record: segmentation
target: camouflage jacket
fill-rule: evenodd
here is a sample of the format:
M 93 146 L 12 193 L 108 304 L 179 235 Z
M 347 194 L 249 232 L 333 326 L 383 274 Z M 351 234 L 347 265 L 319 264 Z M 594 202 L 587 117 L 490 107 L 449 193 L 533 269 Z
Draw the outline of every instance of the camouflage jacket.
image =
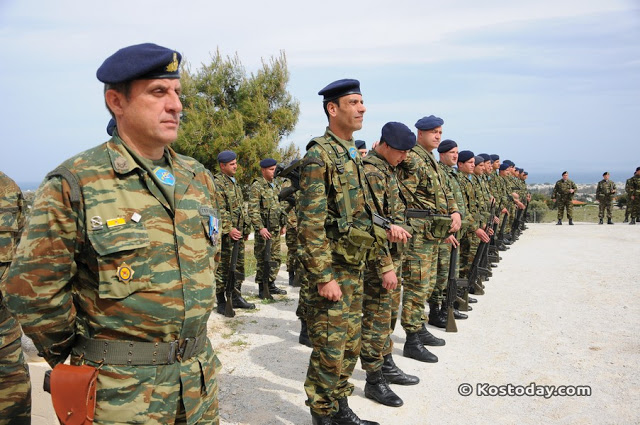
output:
M 244 200 L 242 192 L 238 184 L 228 176 L 220 172 L 214 176 L 214 182 L 220 201 L 221 234 L 227 235 L 234 227 L 247 236 L 251 231 L 250 221 L 244 207 Z
M 640 175 L 634 175 L 634 176 L 630 178 L 626 181 L 625 188 L 626 193 L 630 196 L 632 195 L 635 196 L 639 196 L 640 194 Z
M 211 174 L 198 162 L 167 149 L 174 177 L 174 211 L 166 201 L 154 179 L 137 162 L 115 132 L 111 140 L 65 161 L 62 165 L 79 184 L 70 186 L 66 179 L 56 176 L 46 179 L 37 191 L 31 214 L 6 282 L 7 304 L 51 366 L 67 359 L 78 335 L 96 339 L 149 342 L 169 342 L 206 335 L 208 318 L 215 302 L 215 269 L 217 200 Z M 96 416 L 119 422 L 149 422 L 149 409 L 173 403 L 173 410 L 181 397 L 185 406 L 189 424 L 196 422 L 213 401 L 216 368 L 220 365 L 207 337 L 202 353 L 174 364 L 154 367 L 118 366 L 106 364 L 101 367 L 98 389 Z M 76 365 L 82 360 L 74 353 L 70 361 Z M 161 389 L 160 402 L 155 397 L 158 385 Z M 80 187 L 79 200 L 73 193 Z
M 462 194 L 465 202 L 466 212 L 467 213 L 466 218 L 470 225 L 470 229 L 474 231 L 481 227 L 483 225 L 483 221 L 481 215 L 482 208 L 481 199 L 477 196 L 476 191 L 472 182 L 473 175 L 463 173 L 459 172 L 457 175 Z
M 466 209 L 466 204 L 459 181 L 458 176 L 459 172 L 454 168 L 443 163 L 439 161 L 438 166 L 444 175 L 445 177 L 446 183 L 454 198 L 456 202 L 457 207 L 462 219 L 466 219 L 467 213 Z
M 251 224 L 255 232 L 259 232 L 260 229 L 266 228 L 271 232 L 278 231 L 286 224 L 286 216 L 285 205 L 280 203 L 278 196 L 280 188 L 275 178 L 270 184 L 263 176 L 255 179 L 250 187 L 248 203 L 248 212 Z
M 598 184 L 596 190 L 596 199 L 610 199 L 616 192 L 616 187 L 614 181 L 602 179 Z
M 565 180 L 561 179 L 556 182 L 553 190 L 552 197 L 554 199 L 572 199 L 575 194 L 577 190 L 577 187 L 573 181 L 569 179 Z M 574 189 L 574 193 L 570 193 L 570 189 Z

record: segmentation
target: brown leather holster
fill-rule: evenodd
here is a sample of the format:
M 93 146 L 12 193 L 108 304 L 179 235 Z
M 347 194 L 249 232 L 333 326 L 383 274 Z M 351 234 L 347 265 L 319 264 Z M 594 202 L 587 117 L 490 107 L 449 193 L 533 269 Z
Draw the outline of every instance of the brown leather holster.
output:
M 99 371 L 97 368 L 86 365 L 76 366 L 64 364 L 58 364 L 52 370 L 50 376 L 50 391 L 52 398 L 53 407 L 60 422 L 64 425 L 88 425 L 93 423 L 96 404 L 96 399 L 97 379 Z

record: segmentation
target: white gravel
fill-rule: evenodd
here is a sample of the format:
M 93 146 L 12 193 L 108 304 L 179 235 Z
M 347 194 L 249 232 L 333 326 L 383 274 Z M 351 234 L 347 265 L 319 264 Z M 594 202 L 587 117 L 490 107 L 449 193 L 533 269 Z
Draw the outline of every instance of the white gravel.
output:
M 422 383 L 411 387 L 392 386 L 405 403 L 401 408 L 386 407 L 364 398 L 365 375 L 358 365 L 352 379 L 356 389 L 349 401 L 351 407 L 364 419 L 376 420 L 383 425 L 464 424 L 623 424 L 640 423 L 639 405 L 640 395 L 640 322 L 640 227 L 618 223 L 613 226 L 577 223 L 576 225 L 532 224 L 511 249 L 501 253 L 503 258 L 474 309 L 466 321 L 457 321 L 459 333 L 448 333 L 430 326 L 431 332 L 447 341 L 446 346 L 431 349 L 441 360 L 435 364 L 426 364 L 402 357 L 405 334 L 399 325 L 393 336 L 395 361 L 405 371 L 419 376 Z M 264 305 L 256 298 L 258 309 L 251 312 L 240 311 L 232 320 L 213 313 L 210 322 L 210 336 L 223 366 L 219 377 L 222 424 L 311 424 L 309 410 L 305 405 L 304 382 L 310 349 L 297 343 L 299 323 L 296 319 L 297 290 L 286 286 L 287 276 L 283 269 L 276 283 L 290 292 L 278 302 Z M 481 396 L 477 394 L 478 386 L 528 386 L 532 383 L 553 386 L 590 386 L 591 396 Z M 464 397 L 457 392 L 462 383 L 470 383 L 474 394 Z M 256 296 L 258 287 L 248 278 L 242 291 Z

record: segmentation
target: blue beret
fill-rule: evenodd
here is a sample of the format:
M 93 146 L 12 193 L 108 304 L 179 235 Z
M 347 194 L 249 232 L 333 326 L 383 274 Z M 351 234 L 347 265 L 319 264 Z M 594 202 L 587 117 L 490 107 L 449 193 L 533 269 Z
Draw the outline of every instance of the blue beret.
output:
M 151 43 L 146 43 L 122 48 L 106 59 L 97 71 L 97 79 L 106 84 L 116 84 L 139 79 L 175 79 L 180 78 L 179 71 L 179 65 L 182 57 L 180 53 Z
M 516 165 L 511 161 L 507 159 L 508 160 L 504 160 L 503 163 L 509 165 L 507 166 L 511 167 Z
M 491 161 L 491 158 L 489 154 L 483 153 L 479 153 L 481 154 L 477 154 L 482 157 L 483 157 L 485 161 Z
M 515 169 L 519 174 L 522 170 L 522 168 L 520 168 L 516 167 Z
M 328 85 L 319 91 L 318 94 L 324 96 L 323 101 L 326 102 L 351 94 L 361 94 L 360 87 L 360 81 L 353 79 L 343 79 L 332 82 Z
M 366 149 L 366 142 L 362 140 L 355 140 L 355 146 L 358 150 L 362 149 Z
M 476 165 L 481 164 L 485 162 L 485 158 L 479 155 L 474 156 L 475 162 Z
M 259 164 L 261 168 L 266 168 L 274 166 L 278 163 L 277 162 L 275 159 L 271 158 L 266 158 L 262 160 L 261 160 Z
M 528 172 L 524 171 L 523 172 L 523 173 L 525 176 L 528 175 Z
M 420 130 L 428 130 L 436 128 L 441 126 L 444 124 L 444 120 L 440 118 L 433 115 L 429 115 L 431 116 L 421 118 L 415 123 L 415 127 Z
M 640 167 L 637 167 L 636 170 L 636 172 L 640 171 Z
M 465 162 L 466 162 L 472 158 L 474 158 L 474 154 L 472 151 L 468 150 L 462 150 L 464 151 L 460 151 L 458 155 L 458 162 L 464 163 Z
M 456 142 L 452 140 L 448 139 L 446 139 L 440 143 L 437 149 L 438 153 L 443 153 L 448 152 L 453 149 L 453 148 L 458 146 Z
M 380 141 L 385 143 L 391 147 L 398 150 L 405 151 L 412 149 L 416 143 L 416 136 L 406 125 L 398 122 L 388 122 L 382 127 Z
M 499 169 L 500 171 L 504 171 L 510 167 L 509 164 L 503 162 L 500 166 Z
M 500 155 L 495 154 L 491 154 L 490 157 L 492 162 L 494 162 L 500 159 L 499 156 Z
M 217 157 L 218 162 L 221 163 L 227 163 L 232 161 L 236 159 L 237 157 L 236 153 L 232 151 L 228 150 L 227 150 L 220 152 Z
M 109 136 L 112 136 L 114 131 L 116 127 L 116 121 L 112 118 L 111 118 L 106 128 L 106 131 Z

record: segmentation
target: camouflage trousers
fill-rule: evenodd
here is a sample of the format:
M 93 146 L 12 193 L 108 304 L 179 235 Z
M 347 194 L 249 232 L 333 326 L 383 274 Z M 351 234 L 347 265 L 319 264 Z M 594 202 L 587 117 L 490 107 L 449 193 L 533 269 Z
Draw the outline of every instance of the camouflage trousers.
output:
M 435 285 L 437 270 L 437 251 L 438 241 L 428 240 L 422 235 L 414 233 L 408 248 L 404 255 L 402 272 L 403 282 L 401 324 L 406 333 L 414 333 L 420 330 L 424 322 L 425 303 L 430 297 Z
M 560 197 L 557 201 L 558 210 L 558 214 L 557 216 L 558 220 L 562 220 L 565 208 L 566 208 L 566 213 L 567 219 L 572 220 L 573 216 L 573 204 L 571 199 L 565 198 L 560 199 Z
M 480 242 L 480 238 L 476 236 L 473 231 L 468 231 L 465 236 L 461 238 L 459 250 L 459 277 L 464 278 L 468 277 L 468 273 L 471 265 L 475 257 Z
M 298 245 L 297 234 L 297 229 L 294 227 L 287 227 L 285 237 L 285 241 L 287 248 L 287 272 L 295 272 L 297 273 L 300 266 L 299 258 L 297 252 Z
M 382 278 L 376 261 L 367 262 L 364 274 L 364 284 L 361 349 L 360 357 L 363 370 L 370 372 L 380 370 L 384 361 L 383 357 L 392 352 L 393 344 L 391 340 L 392 326 L 397 318 L 401 294 L 401 287 L 399 283 L 395 290 L 388 290 L 382 287 Z M 396 275 L 400 276 L 402 264 L 402 260 L 399 256 L 394 262 Z
M 296 311 L 296 316 L 301 320 L 307 321 L 307 305 L 309 294 L 309 283 L 307 278 L 306 273 L 301 266 L 296 272 L 301 285 L 299 293 L 298 305 Z
M 640 195 L 634 195 L 635 200 L 634 198 L 633 200 L 629 198 L 629 202 L 628 200 L 630 213 L 631 218 L 635 218 L 637 221 L 640 217 Z
M 339 301 L 333 302 L 319 295 L 317 289 L 310 287 L 307 305 L 307 320 L 309 337 L 313 345 L 304 387 L 308 398 L 306 404 L 315 413 L 320 416 L 333 415 L 338 409 L 338 400 L 351 395 L 355 387 L 349 381 L 360 354 L 363 283 L 362 271 L 360 267 L 343 263 L 340 257 L 334 255 L 332 265 L 333 277 L 339 284 L 343 295 Z
M 216 293 L 221 293 L 225 291 L 227 279 L 228 279 L 232 253 L 234 241 L 227 235 L 223 235 L 221 239 L 221 243 L 220 260 L 217 264 L 215 279 L 216 279 Z M 238 260 L 237 258 L 236 270 L 244 275 L 245 269 L 245 241 L 241 238 L 239 241 Z M 239 291 L 243 281 L 236 281 L 236 287 Z
M 601 219 L 604 218 L 605 211 L 606 209 L 606 215 L 608 219 L 612 219 L 612 199 L 613 198 L 610 197 L 599 200 L 599 213 L 598 217 Z
M 447 243 L 439 243 L 437 249 L 437 264 L 436 283 L 431 296 L 428 301 L 430 303 L 440 304 L 444 301 L 446 293 L 446 288 L 448 283 L 450 259 L 452 246 Z M 458 270 L 458 264 L 456 264 L 456 270 Z
M 24 358 L 21 346 L 21 330 L 18 323 L 0 303 L 0 425 L 7 425 L 30 424 L 31 408 L 31 387 L 29 370 Z
M 268 281 L 273 283 L 275 280 L 281 264 L 281 236 L 278 229 L 274 230 L 269 229 L 271 236 L 272 243 L 271 248 L 271 262 L 277 263 L 277 266 L 271 267 L 269 272 Z M 255 280 L 256 284 L 261 285 L 263 281 L 263 276 L 265 267 L 264 260 L 264 256 L 266 245 L 266 241 L 262 238 L 258 232 L 256 232 L 254 238 L 254 254 L 256 261 L 256 275 Z

